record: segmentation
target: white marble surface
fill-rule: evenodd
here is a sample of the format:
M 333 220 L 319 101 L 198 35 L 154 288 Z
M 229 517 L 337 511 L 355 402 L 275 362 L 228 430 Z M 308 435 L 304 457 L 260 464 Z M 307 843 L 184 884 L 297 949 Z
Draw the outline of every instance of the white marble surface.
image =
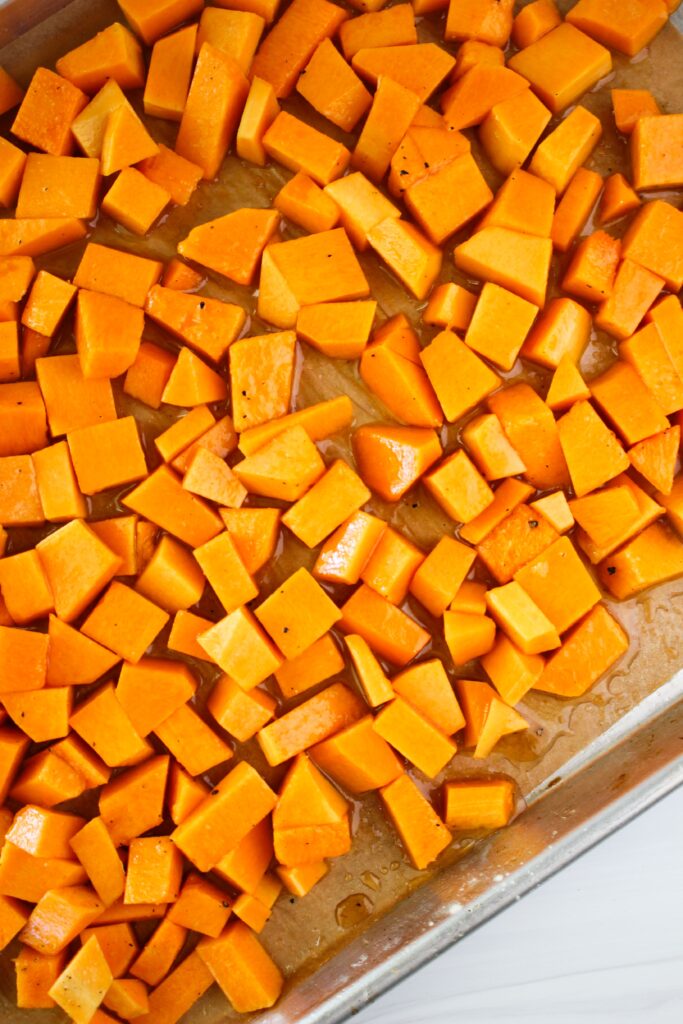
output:
M 471 1021 L 486 1024 L 683 1024 L 683 787 L 679 789 L 644 814 L 372 1004 L 353 1018 L 355 1024 L 452 1024 Z

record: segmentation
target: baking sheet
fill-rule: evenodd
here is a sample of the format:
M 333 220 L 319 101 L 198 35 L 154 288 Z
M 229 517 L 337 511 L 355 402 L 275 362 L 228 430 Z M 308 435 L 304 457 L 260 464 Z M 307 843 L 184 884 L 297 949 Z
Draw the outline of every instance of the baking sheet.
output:
M 286 996 L 274 1010 L 256 1017 L 265 1022 L 332 1022 L 434 953 L 616 824 L 676 781 L 681 747 L 681 710 L 670 710 L 681 693 L 681 678 L 672 678 L 683 665 L 683 582 L 676 581 L 626 603 L 607 602 L 631 637 L 632 647 L 616 669 L 583 698 L 569 702 L 533 692 L 519 706 L 532 727 L 500 743 L 484 768 L 514 777 L 530 808 L 508 830 L 483 841 L 458 837 L 433 874 L 416 872 L 408 863 L 373 794 L 354 805 L 355 845 L 349 855 L 332 862 L 330 874 L 301 902 L 281 897 L 261 938 L 291 979 Z M 202 184 L 186 209 L 175 208 L 149 238 L 140 240 L 102 217 L 91 235 L 100 242 L 168 260 L 191 225 L 243 206 L 267 206 L 290 174 L 275 165 L 261 170 L 229 156 L 216 183 Z M 666 112 L 682 109 L 683 40 L 670 25 L 650 47 L 650 60 L 617 58 L 609 84 L 581 100 L 604 119 L 605 133 L 594 168 L 603 173 L 627 168 L 626 142 L 612 128 L 609 86 L 651 87 Z M 0 62 L 25 85 L 37 63 L 53 64 L 55 58 L 120 16 L 115 0 L 77 0 L 0 51 Z M 356 424 L 389 417 L 360 383 L 354 363 L 330 362 L 308 347 L 300 370 L 297 403 L 303 406 L 344 391 L 353 398 Z M 414 499 L 395 508 L 373 499 L 372 509 L 426 548 L 454 525 L 420 489 Z M 417 324 L 420 304 L 409 298 L 372 255 L 360 257 L 384 317 L 403 310 Z M 60 0 L 16 0 L 0 10 L 0 41 L 25 29 L 36 11 L 55 10 Z M 298 565 L 312 565 L 312 554 L 289 536 L 261 581 L 264 596 Z M 268 328 L 253 315 L 254 298 L 247 290 L 215 277 L 207 285 L 207 294 L 242 303 L 252 312 L 249 334 Z M 12 1024 L 28 1019 L 13 1007 L 13 971 L 6 954 L 0 962 L 0 1019 Z M 148 440 L 171 420 L 118 393 L 119 413 L 137 415 Z M 218 1024 L 237 1018 L 214 989 L 187 1020 Z M 581 364 L 589 377 L 614 358 L 615 341 L 595 334 Z M 415 776 L 426 792 L 435 790 L 443 779 L 482 771 L 482 763 L 460 754 L 435 784 Z M 38 261 L 63 276 L 72 274 L 83 250 L 80 244 Z M 348 434 L 324 443 L 326 457 L 350 456 Z M 295 97 L 286 106 L 329 133 L 331 128 Z M 172 145 L 176 126 L 150 118 L 153 136 Z M 275 784 L 281 773 L 267 768 L 253 743 L 242 749 Z M 34 545 L 39 533 L 21 530 L 11 538 L 15 550 Z M 440 20 L 420 26 L 421 38 L 441 38 Z M 467 283 L 446 258 L 441 279 Z M 436 634 L 437 624 L 415 603 L 410 611 Z M 74 350 L 68 325 L 58 339 L 58 351 Z M 93 512 L 101 516 L 112 510 L 110 497 L 94 501 Z M 60 1018 L 52 1012 L 32 1011 L 31 1019 L 40 1024 Z M 542 385 L 546 372 L 530 366 L 527 378 Z M 447 427 L 443 439 L 452 446 L 459 428 Z M 146 335 L 173 346 L 151 325 Z M 444 653 L 437 638 L 426 655 Z M 208 687 L 217 671 L 202 668 Z M 489 168 L 492 185 L 501 179 Z

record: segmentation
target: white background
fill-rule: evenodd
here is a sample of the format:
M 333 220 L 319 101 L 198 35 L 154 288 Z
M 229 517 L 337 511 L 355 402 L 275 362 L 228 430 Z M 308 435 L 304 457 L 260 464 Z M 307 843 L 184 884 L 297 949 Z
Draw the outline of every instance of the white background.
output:
M 372 1004 L 352 1019 L 356 1024 L 562 1024 L 683 1024 L 683 787 L 679 789 L 645 813 Z

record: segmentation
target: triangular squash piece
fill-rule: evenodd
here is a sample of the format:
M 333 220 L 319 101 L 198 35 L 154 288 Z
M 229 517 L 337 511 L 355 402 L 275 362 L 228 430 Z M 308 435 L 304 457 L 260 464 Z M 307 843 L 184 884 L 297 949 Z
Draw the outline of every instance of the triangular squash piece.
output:
M 528 728 L 528 723 L 516 710 L 496 696 L 490 703 L 480 735 L 473 756 L 477 759 L 483 759 L 489 756 L 496 744 L 502 737 Z
M 452 129 L 463 129 L 481 123 L 494 106 L 519 94 L 529 88 L 529 81 L 508 67 L 481 63 L 476 63 L 441 94 L 440 103 L 446 125 Z
M 628 451 L 629 460 L 635 469 L 662 494 L 669 495 L 672 489 L 680 444 L 680 427 L 677 425 L 638 443 Z
M 278 802 L 273 813 L 273 825 L 275 829 L 301 827 L 335 823 L 345 818 L 349 809 L 347 801 L 316 767 L 306 754 L 299 754 L 287 774 L 280 790 Z
M 462 746 L 466 748 L 476 747 L 484 727 L 490 704 L 494 699 L 498 699 L 495 689 L 487 682 L 474 680 L 460 679 L 455 683 L 457 697 L 465 719 L 465 729 Z
M 598 222 L 600 226 L 617 219 L 638 208 L 641 204 L 641 200 L 626 179 L 621 173 L 615 173 L 606 179 L 598 208 Z
M 427 428 L 390 426 L 378 424 L 361 426 L 354 434 L 353 443 L 360 474 L 365 483 L 385 500 L 390 502 L 399 500 L 440 457 L 442 453 L 441 443 L 435 431 Z
M 199 225 L 191 230 L 190 234 L 178 244 L 178 252 L 183 256 L 219 273 L 240 284 L 248 285 L 252 283 L 263 251 L 278 228 L 280 217 L 278 211 L 263 209 L 249 209 L 243 208 L 211 221 Z
M 555 412 L 565 411 L 577 401 L 590 398 L 590 391 L 575 363 L 568 356 L 564 356 L 560 361 L 553 375 L 546 399 L 546 404 Z
M 289 285 L 286 278 L 276 264 L 270 252 L 267 248 L 263 253 L 260 275 L 258 301 L 258 315 L 267 322 L 283 329 L 295 327 L 301 305 Z
M 200 359 L 187 347 L 183 347 L 172 370 L 162 396 L 162 401 L 169 404 L 188 407 L 226 400 L 228 395 L 227 385 L 223 378 Z
M 142 160 L 157 154 L 160 150 L 130 105 L 126 103 L 118 107 L 109 115 L 104 132 L 101 155 L 101 168 L 103 175 L 110 175 L 124 168 L 138 163 Z
M 469 140 L 459 131 L 449 130 L 444 127 L 411 126 L 403 138 L 391 161 L 388 188 L 393 195 L 400 196 L 411 185 L 446 165 L 472 149 Z
M 452 686 L 440 659 L 431 659 L 412 666 L 395 676 L 392 681 L 396 693 L 403 697 L 443 732 L 447 735 L 452 735 L 466 725 L 465 718 L 460 708 Z
M 47 673 L 47 686 L 63 686 L 86 685 L 94 682 L 120 661 L 121 658 L 61 620 L 51 615 L 49 621 L 49 653 Z
M 246 508 L 232 509 L 224 508 L 219 511 L 227 530 L 231 535 L 237 551 L 247 570 L 252 575 L 259 571 L 270 559 L 275 549 L 279 533 L 281 510 L 276 508 Z
M 487 227 L 477 232 L 454 249 L 455 266 L 469 276 L 498 284 L 539 306 L 544 306 L 548 276 L 552 254 L 552 243 L 550 239 L 537 237 L 501 227 Z
M 303 427 L 296 424 L 277 435 L 233 467 L 234 472 L 251 493 L 291 502 L 298 500 L 325 472 L 325 465 L 315 445 Z
M 55 66 L 57 72 L 86 93 L 93 94 L 109 80 L 114 80 L 124 89 L 144 88 L 145 82 L 145 65 L 140 44 L 130 30 L 120 23 L 114 22 L 88 40 L 58 59 Z
M 130 105 L 121 88 L 115 80 L 109 79 L 71 124 L 71 131 L 84 154 L 89 157 L 100 158 L 105 130 L 110 114 L 120 107 Z
M 352 634 L 345 637 L 345 641 L 364 696 L 368 704 L 372 707 L 377 707 L 393 699 L 395 695 L 392 685 L 365 639 L 361 636 Z
M 441 47 L 433 43 L 419 43 L 415 44 L 373 47 L 359 50 L 352 58 L 352 66 L 357 73 L 375 86 L 381 76 L 386 76 L 416 94 L 424 104 L 456 64 L 454 58 Z

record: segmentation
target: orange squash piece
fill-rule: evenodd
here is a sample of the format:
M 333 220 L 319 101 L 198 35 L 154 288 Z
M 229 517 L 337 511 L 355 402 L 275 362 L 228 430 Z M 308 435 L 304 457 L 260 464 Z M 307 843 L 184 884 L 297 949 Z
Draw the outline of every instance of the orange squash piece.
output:
M 441 444 L 437 435 L 433 430 L 414 427 L 394 427 L 379 425 L 365 425 L 354 433 L 353 443 L 360 474 L 363 481 L 386 501 L 393 502 L 399 500 L 439 458 L 442 452 Z
M 175 363 L 175 354 L 149 341 L 141 341 L 135 357 L 126 374 L 123 387 L 125 392 L 152 409 L 160 409 L 162 396 Z
M 302 307 L 321 302 L 365 298 L 369 293 L 368 283 L 343 228 L 330 230 L 268 246 L 263 255 L 259 286 L 258 312 L 262 318 L 280 328 L 290 328 L 295 326 L 299 311 Z
M 661 408 L 634 369 L 626 362 L 618 360 L 606 371 L 590 382 L 590 389 L 593 400 L 610 421 L 630 447 L 648 437 L 668 429 L 669 423 Z
M 573 25 L 565 21 L 533 43 L 512 56 L 509 61 L 509 66 L 513 71 L 526 78 L 543 103 L 555 114 L 560 113 L 611 71 L 612 63 L 609 51 Z
M 381 329 L 374 333 L 372 341 L 361 355 L 360 372 L 363 381 L 399 420 L 417 427 L 439 427 L 443 420 L 443 415 L 435 393 L 420 362 L 420 350 L 416 335 L 405 319 L 400 315 L 386 322 Z
M 546 398 L 546 404 L 555 412 L 564 412 L 576 403 L 590 398 L 590 390 L 584 380 L 578 368 L 569 355 L 565 355 L 559 362 L 552 379 Z
M 203 938 L 197 948 L 197 955 L 208 967 L 218 984 L 237 1012 L 249 1012 L 268 1008 L 276 1002 L 284 984 L 284 979 L 279 969 L 250 929 L 240 921 L 228 926 L 218 939 Z
M 680 157 L 680 141 L 683 136 L 683 114 L 670 114 L 669 115 L 645 116 L 638 119 L 631 135 L 631 157 L 633 186 L 638 191 L 661 188 L 678 188 L 683 182 L 683 161 Z
M 162 263 L 137 256 L 94 243 L 89 243 L 86 247 L 72 282 L 79 287 L 114 296 L 136 306 L 144 306 L 148 291 L 159 280 L 163 267 Z
M 367 232 L 389 217 L 399 218 L 400 210 L 361 172 L 354 172 L 331 182 L 323 190 L 332 198 L 339 208 L 341 223 L 348 235 L 350 240 L 357 251 L 364 251 L 368 246 Z
M 52 956 L 62 951 L 80 932 L 97 918 L 104 908 L 102 904 L 91 889 L 83 886 L 69 886 L 50 890 L 38 901 L 21 933 L 21 941 L 37 951 Z M 102 961 L 111 976 L 106 962 L 102 956 Z
M 551 118 L 551 113 L 530 89 L 528 89 L 495 105 L 487 115 L 480 127 L 479 136 L 485 151 L 494 167 L 502 174 L 510 174 L 524 163 L 538 141 Z
M 632 57 L 649 43 L 665 24 L 668 16 L 667 6 L 664 0 L 657 0 L 653 3 L 646 0 L 637 0 L 625 10 L 616 0 L 580 0 L 568 13 L 567 22 L 575 26 L 601 42 Z
M 550 239 L 540 238 L 498 227 L 486 227 L 457 246 L 454 253 L 455 265 L 466 274 L 503 286 L 538 306 L 544 305 L 552 248 Z
M 447 736 L 451 736 L 465 726 L 465 720 L 460 709 L 451 684 L 440 659 L 431 659 L 404 670 L 392 679 L 392 683 L 397 694 L 402 697 L 434 725 Z
M 231 902 L 226 892 L 198 874 L 192 873 L 186 878 L 179 896 L 170 909 L 166 921 L 186 932 L 190 929 L 217 938 L 224 928 L 231 913 Z
M 547 182 L 526 171 L 517 168 L 512 170 L 497 192 L 493 201 L 478 223 L 478 228 L 499 226 L 547 238 L 551 233 L 556 198 L 552 186 Z
M 553 0 L 535 0 L 519 11 L 515 17 L 512 26 L 511 37 L 514 44 L 520 50 L 537 41 L 554 28 L 561 24 L 562 18 Z
M 629 259 L 623 259 L 617 271 L 612 290 L 599 307 L 594 320 L 596 327 L 621 340 L 633 334 L 641 321 L 659 294 L 665 282 L 662 278 Z
M 149 116 L 163 118 L 174 121 L 180 121 L 187 101 L 194 60 L 197 26 L 192 24 L 154 42 L 144 88 L 143 102 L 145 113 Z
M 180 892 L 182 872 L 182 858 L 180 852 L 168 836 L 136 838 L 131 841 L 127 866 L 124 902 L 128 904 L 143 903 L 161 904 L 175 902 Z
M 628 458 L 616 437 L 600 418 L 588 401 L 582 401 L 575 404 L 558 422 L 559 437 L 577 497 L 582 497 L 617 476 L 629 466 Z
M 344 131 L 348 132 L 353 131 L 357 123 L 370 107 L 373 99 L 355 72 L 346 62 L 330 40 L 326 37 L 317 47 L 297 82 L 297 91 L 321 114 Z
M 680 427 L 676 425 L 661 433 L 640 442 L 629 450 L 628 457 L 633 467 L 663 495 L 670 495 L 673 487 L 675 470 L 680 446 Z
M 127 20 L 146 44 L 150 45 L 180 22 L 190 19 L 200 11 L 201 7 L 199 0 L 153 0 L 152 4 L 141 0 L 122 0 L 120 6 Z
M 626 599 L 650 587 L 679 575 L 683 564 L 683 544 L 679 536 L 663 523 L 654 523 L 601 563 L 598 572 L 600 582 L 614 596 L 620 599 Z
M 602 125 L 598 118 L 584 107 L 579 105 L 575 107 L 549 135 L 539 144 L 529 165 L 530 172 L 536 174 L 553 186 L 559 195 L 563 192 L 578 169 L 587 159 L 597 144 L 602 134 Z
M 294 331 L 285 331 L 259 336 L 244 338 L 234 343 L 230 350 L 231 409 L 236 431 L 241 431 L 287 414 L 290 408 L 296 351 L 296 337 Z
M 349 150 L 343 145 L 296 117 L 285 111 L 280 111 L 263 136 L 263 146 L 268 155 L 291 170 L 305 173 L 321 186 L 327 185 L 331 181 L 343 174 L 350 160 Z
M 56 1004 L 47 993 L 62 972 L 66 961 L 66 953 L 51 956 L 45 956 L 25 946 L 20 951 L 15 961 L 17 993 L 17 1007 L 21 1009 L 52 1009 Z M 10 907 L 9 898 L 4 898 Z M 9 934 L 10 929 L 3 934 Z M 12 919 L 10 914 L 8 921 Z
M 456 744 L 400 696 L 397 696 L 380 711 L 375 717 L 373 729 L 429 778 L 434 778 L 456 754 Z
M 338 33 L 344 56 L 347 60 L 351 60 L 355 53 L 363 49 L 379 46 L 388 46 L 405 45 L 418 42 L 413 13 L 403 6 L 398 5 L 381 11 L 374 11 L 364 14 L 360 14 L 343 22 Z
M 598 223 L 602 225 L 626 215 L 641 206 L 641 201 L 622 174 L 616 173 L 606 179 L 603 193 L 601 197 L 598 209 Z
M 55 66 L 58 73 L 86 93 L 96 93 L 109 78 L 115 80 L 123 90 L 140 88 L 144 85 L 145 72 L 141 48 L 130 31 L 118 23 L 113 23 L 82 44 L 58 59 Z
M 655 116 L 661 113 L 656 100 L 650 91 L 645 89 L 612 89 L 611 94 L 615 123 L 619 132 L 626 135 L 630 135 L 641 116 Z
M 505 827 L 510 821 L 515 811 L 515 796 L 514 783 L 508 779 L 468 779 L 447 782 L 444 787 L 444 819 L 447 825 L 455 829 L 462 830 L 495 829 Z M 530 7 L 535 7 L 544 0 L 536 0 Z M 550 2 L 547 6 L 555 7 Z
M 656 323 L 648 323 L 620 345 L 619 350 L 620 356 L 633 367 L 662 410 L 668 415 L 678 412 L 683 406 L 683 382 L 672 359 Z
M 323 440 L 342 430 L 353 421 L 353 406 L 347 395 L 340 395 L 335 398 L 312 405 L 247 431 L 242 432 L 239 438 L 239 448 L 246 455 L 250 455 L 290 427 L 301 425 L 312 441 Z
M 335 203 L 308 174 L 300 170 L 283 187 L 273 200 L 273 204 L 278 211 L 291 222 L 299 225 L 309 232 L 313 232 L 330 230 L 336 226 L 339 220 L 339 209 Z
M 282 521 L 293 533 L 309 547 L 316 547 L 336 528 L 370 498 L 370 493 L 356 473 L 342 460 L 337 460 L 303 497 L 284 513 Z
M 66 79 L 43 67 L 39 67 L 34 74 L 14 119 L 11 130 L 17 137 L 38 149 L 56 156 L 68 155 L 72 148 L 71 123 L 86 105 L 87 97 L 82 91 Z
M 599 174 L 580 167 L 568 184 L 556 208 L 552 223 L 551 236 L 555 250 L 563 253 L 568 251 L 582 230 L 601 191 L 603 182 Z
M 493 492 L 464 451 L 460 450 L 439 463 L 435 469 L 425 476 L 424 483 L 427 489 L 452 519 L 462 523 L 467 523 L 481 514 L 493 500 Z
M 657 200 L 646 204 L 630 224 L 623 240 L 623 256 L 635 262 L 663 278 L 671 291 L 679 291 L 683 284 L 683 243 L 681 243 L 681 232 L 683 228 L 683 214 L 669 203 Z
M 0 72 L 0 112 L 5 113 L 20 103 L 24 95 L 24 90 L 19 86 L 8 72 L 3 68 Z
M 371 84 L 378 86 L 383 78 L 390 79 L 418 97 L 425 104 L 454 67 L 455 59 L 442 48 L 434 43 L 425 42 L 421 43 L 384 46 L 375 46 L 358 50 L 354 55 L 351 62 L 354 69 Z
M 552 544 L 557 539 L 558 533 L 546 519 L 540 518 L 525 504 L 523 497 L 514 499 L 515 503 L 508 515 L 500 519 L 492 529 L 478 542 L 477 553 L 497 581 L 502 584 L 509 582 L 517 571 Z M 507 501 L 502 504 L 501 511 L 508 505 Z
M 125 871 L 113 841 L 101 817 L 96 817 L 85 823 L 71 838 L 70 845 L 71 849 L 85 869 L 90 882 L 104 906 L 108 906 L 124 895 Z
M 201 871 L 207 871 L 214 867 L 228 851 L 233 849 L 250 831 L 271 812 L 277 801 L 276 795 L 250 764 L 241 762 L 227 774 L 215 788 L 217 792 L 210 793 L 172 833 L 172 840 L 184 855 Z
M 362 692 L 367 704 L 373 708 L 380 706 L 393 698 L 395 694 L 389 680 L 367 642 L 362 636 L 351 634 L 344 638 Z
M 404 198 L 409 211 L 426 233 L 431 241 L 438 245 L 487 207 L 494 197 L 471 153 L 465 153 L 405 188 Z
M 435 618 L 439 617 L 451 603 L 461 586 L 475 559 L 475 553 L 471 548 L 448 536 L 443 536 L 418 567 L 415 572 L 410 583 L 410 591 Z
M 327 774 L 351 793 L 360 793 L 386 785 L 400 775 L 403 769 L 400 761 L 391 748 L 373 728 L 373 717 L 368 715 L 311 748 L 311 756 Z
M 615 664 L 628 648 L 629 643 L 627 635 L 619 623 L 602 604 L 598 604 L 566 638 L 561 648 L 547 660 L 544 670 L 533 689 L 568 698 L 581 697 L 607 671 Z
M 362 300 L 355 302 L 340 302 L 315 304 L 301 308 L 297 317 L 296 328 L 298 336 L 329 357 L 349 359 L 356 358 L 362 354 L 366 346 L 374 318 L 377 305 L 375 300 Z
M 145 945 L 142 951 L 130 968 L 132 974 L 151 986 L 159 986 L 169 971 L 184 945 L 188 929 L 175 924 L 165 917 Z
M 500 379 L 456 334 L 449 330 L 440 332 L 420 353 L 420 359 L 442 407 L 446 419 L 453 423 L 498 387 Z
M 322 636 L 341 616 L 335 605 L 306 569 L 302 567 L 281 584 L 255 611 L 256 616 L 286 657 L 291 658 L 299 654 Z
M 600 592 L 581 560 L 569 538 L 561 537 L 535 558 L 527 563 L 515 573 L 515 579 L 552 623 L 559 634 L 563 633 L 587 613 L 600 599 Z M 562 581 L 562 599 L 558 600 L 558 580 Z
M 452 838 L 449 830 L 428 801 L 410 778 L 404 774 L 381 789 L 380 794 L 384 807 L 399 835 L 415 867 L 423 870 L 448 846 Z
M 241 119 L 236 132 L 235 146 L 237 154 L 240 158 L 260 166 L 265 166 L 267 162 L 267 155 L 263 145 L 263 138 L 266 132 L 277 116 L 280 110 L 272 85 L 255 75 L 251 82 L 249 92 L 242 113 Z
M 251 73 L 271 84 L 277 98 L 288 96 L 294 86 L 299 75 L 322 40 L 333 36 L 346 17 L 346 12 L 325 0 L 295 0 L 280 18 L 263 41 L 252 64 Z
M 205 41 L 201 48 L 182 115 L 176 143 L 176 150 L 181 156 L 202 168 L 204 179 L 209 180 L 215 178 L 236 132 L 238 121 L 249 90 L 248 83 L 240 67 L 233 58 Z
M 461 130 L 481 123 L 495 106 L 520 94 L 528 89 L 528 83 L 525 78 L 497 62 L 476 62 L 441 95 L 440 103 L 445 122 L 450 130 Z
M 488 398 L 489 408 L 499 419 L 510 442 L 526 467 L 525 476 L 530 483 L 541 490 L 566 485 L 568 478 L 567 466 L 561 447 L 557 426 L 550 410 L 528 384 L 519 383 L 500 391 Z
M 50 997 L 69 1017 L 76 1024 L 88 1024 L 93 1018 L 113 982 L 112 973 L 96 936 L 92 935 L 70 961 L 49 990 Z
M 454 330 L 465 330 L 469 324 L 476 302 L 476 296 L 463 287 L 452 282 L 436 286 L 431 293 L 426 307 L 422 315 L 424 323 Z
M 340 625 L 344 632 L 358 634 L 363 637 L 377 655 L 399 666 L 404 666 L 418 654 L 428 642 L 429 634 L 407 614 L 367 586 L 363 584 L 351 596 L 342 607 L 342 617 Z
M 196 640 L 210 658 L 245 689 L 250 689 L 262 682 L 280 666 L 283 660 L 282 656 L 249 610 L 243 607 L 231 613 L 199 635 Z
M 279 216 L 275 211 L 241 209 L 193 228 L 188 236 L 178 245 L 178 250 L 182 255 L 224 275 L 241 284 L 250 284 L 253 278 L 263 250 L 276 230 L 279 222 Z

